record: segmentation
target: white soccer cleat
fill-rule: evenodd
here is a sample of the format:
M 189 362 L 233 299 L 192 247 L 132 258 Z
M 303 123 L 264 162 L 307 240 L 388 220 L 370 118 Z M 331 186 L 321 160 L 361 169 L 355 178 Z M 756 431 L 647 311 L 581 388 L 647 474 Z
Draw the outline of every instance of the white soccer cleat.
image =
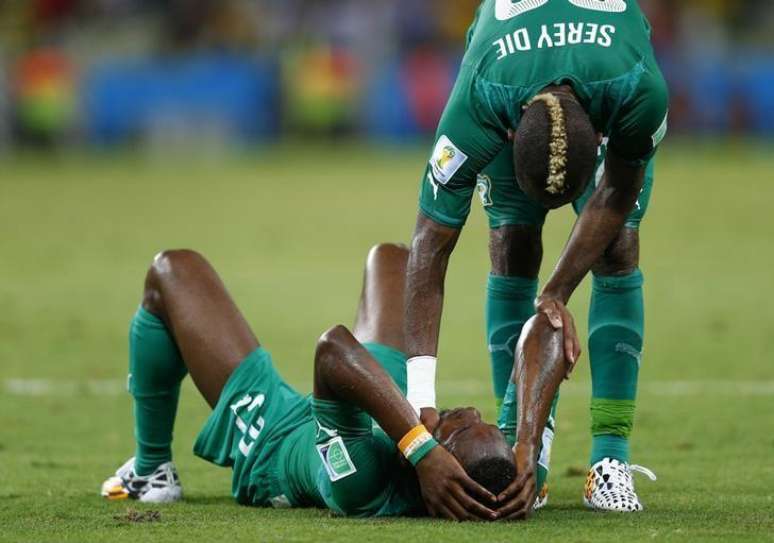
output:
M 635 491 L 632 474 L 638 472 L 646 475 L 650 480 L 655 481 L 656 477 L 652 471 L 641 466 L 627 464 L 611 458 L 604 458 L 592 466 L 588 474 L 585 487 L 584 502 L 587 507 L 597 511 L 630 512 L 641 512 L 643 508 Z
M 542 488 L 539 493 L 533 506 L 533 511 L 537 511 L 543 508 L 547 505 L 548 501 L 548 487 L 547 483 L 544 483 Z
M 136 499 L 146 503 L 168 503 L 177 501 L 182 498 L 182 489 L 176 469 L 172 462 L 167 462 L 161 465 L 151 474 L 144 476 L 137 475 L 134 470 L 135 457 L 133 457 L 117 470 L 115 475 L 109 478 L 102 484 L 101 495 L 110 500 Z

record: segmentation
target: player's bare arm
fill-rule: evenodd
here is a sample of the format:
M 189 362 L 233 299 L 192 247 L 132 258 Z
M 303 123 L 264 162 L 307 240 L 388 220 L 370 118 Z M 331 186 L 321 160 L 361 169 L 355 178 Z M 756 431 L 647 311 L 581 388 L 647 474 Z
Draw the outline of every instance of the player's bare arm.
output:
M 421 211 L 418 215 L 406 271 L 405 318 L 404 324 L 406 348 L 409 357 L 436 356 L 438 345 L 440 325 L 443 303 L 445 276 L 450 256 L 454 249 L 461 230 L 444 226 L 426 217 Z M 433 399 L 420 398 L 422 422 L 432 431 L 439 422 Z
M 332 400 L 342 400 L 357 406 L 370 414 L 396 443 L 400 443 L 413 430 L 421 426 L 415 410 L 398 389 L 391 378 L 345 327 L 337 326 L 326 332 L 318 343 L 315 359 L 314 395 L 318 398 Z M 444 447 L 436 446 L 415 465 L 424 501 L 430 514 L 454 520 L 495 520 L 498 513 L 469 497 L 476 496 L 481 500 L 494 504 L 495 496 L 471 479 L 456 460 Z
M 536 315 L 525 326 L 518 346 L 512 379 L 516 385 L 516 396 L 519 400 L 517 419 L 518 435 L 514 452 L 517 468 L 517 478 L 497 497 L 500 504 L 498 511 L 502 519 L 511 520 L 523 519 L 531 514 L 537 493 L 536 480 L 537 460 L 541 443 L 541 436 L 550 412 L 553 399 L 568 369 L 563 350 L 562 334 L 551 325 L 545 315 Z
M 572 317 L 565 306 L 578 285 L 604 253 L 621 231 L 627 216 L 632 211 L 643 185 L 645 166 L 632 166 L 609 150 L 606 163 L 606 174 L 577 220 L 569 240 L 560 257 L 556 267 L 538 299 L 537 306 L 538 311 L 546 314 L 555 328 L 564 330 L 564 350 L 566 358 L 574 364 L 580 353 L 580 345 Z
M 443 226 L 419 212 L 412 241 L 406 276 L 406 320 L 405 324 L 407 355 L 435 354 L 437 350 L 443 299 L 444 281 L 449 259 L 455 247 L 461 230 Z

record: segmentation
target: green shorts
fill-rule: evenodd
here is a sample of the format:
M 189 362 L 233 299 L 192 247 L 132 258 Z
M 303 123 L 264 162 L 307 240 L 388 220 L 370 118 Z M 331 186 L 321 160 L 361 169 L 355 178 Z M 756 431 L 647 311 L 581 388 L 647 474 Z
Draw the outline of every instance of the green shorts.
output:
M 540 226 L 544 224 L 548 210 L 528 197 L 520 188 L 515 179 L 511 146 L 506 146 L 477 178 L 477 192 L 488 218 L 491 229 L 515 225 Z M 624 227 L 637 229 L 645 216 L 649 203 L 654 181 L 654 158 L 651 158 L 647 166 L 644 185 L 634 209 L 627 218 Z M 603 145 L 600 150 L 594 177 L 584 192 L 573 204 L 576 214 L 580 214 L 586 203 L 594 192 L 604 174 L 604 167 L 607 147 Z
M 267 505 L 285 493 L 285 486 L 281 480 L 278 465 L 280 460 L 278 452 L 284 440 L 297 429 L 311 421 L 311 407 L 309 398 L 298 393 L 283 380 L 274 367 L 270 353 L 259 347 L 236 368 L 225 385 L 217 404 L 195 442 L 194 452 L 197 456 L 221 466 L 233 467 L 232 494 L 240 504 Z
M 401 462 L 395 445 L 367 413 L 346 403 L 312 399 L 293 390 L 276 371 L 269 352 L 260 347 L 248 356 L 235 370 L 225 385 L 218 402 L 197 439 L 193 450 L 196 455 L 218 465 L 233 467 L 232 493 L 239 503 L 260 506 L 326 506 L 336 512 L 350 516 L 380 516 L 409 514 L 422 505 L 412 468 Z M 366 348 L 392 378 L 404 395 L 406 390 L 406 358 L 404 354 L 381 344 L 365 344 Z

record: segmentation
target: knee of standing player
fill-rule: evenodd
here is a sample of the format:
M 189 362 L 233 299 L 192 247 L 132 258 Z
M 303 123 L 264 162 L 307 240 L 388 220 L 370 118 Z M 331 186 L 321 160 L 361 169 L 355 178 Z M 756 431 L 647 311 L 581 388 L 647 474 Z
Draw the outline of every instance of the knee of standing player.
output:
M 639 264 L 639 235 L 637 229 L 627 228 L 623 228 L 621 232 L 610 245 L 602 256 L 595 264 L 592 269 L 593 273 L 598 276 L 613 276 L 626 275 L 635 271 Z
M 537 275 L 541 264 L 543 253 L 541 228 L 535 226 L 520 225 L 516 226 L 504 226 L 490 231 L 490 255 L 492 270 L 495 275 L 533 277 Z

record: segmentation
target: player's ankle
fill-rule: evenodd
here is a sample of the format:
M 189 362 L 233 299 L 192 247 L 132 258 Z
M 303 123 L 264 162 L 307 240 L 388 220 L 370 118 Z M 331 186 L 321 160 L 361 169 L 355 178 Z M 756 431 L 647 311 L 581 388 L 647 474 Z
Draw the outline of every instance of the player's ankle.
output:
M 590 466 L 606 458 L 614 459 L 624 463 L 628 463 L 630 458 L 629 442 L 628 438 L 611 434 L 593 435 L 592 442 L 592 449 L 590 459 Z
M 172 458 L 171 455 L 156 456 L 148 458 L 138 454 L 135 458 L 134 470 L 136 475 L 141 476 L 147 476 L 153 474 L 159 467 L 168 462 L 171 462 Z

